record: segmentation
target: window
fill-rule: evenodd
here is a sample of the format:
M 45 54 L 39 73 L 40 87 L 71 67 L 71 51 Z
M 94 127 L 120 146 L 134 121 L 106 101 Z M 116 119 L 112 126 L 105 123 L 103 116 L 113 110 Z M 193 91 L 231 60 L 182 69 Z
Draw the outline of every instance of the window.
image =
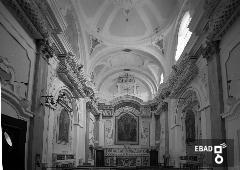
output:
M 190 31 L 189 30 L 188 26 L 191 20 L 191 16 L 190 16 L 189 12 L 186 12 L 183 17 L 179 27 L 178 36 L 177 46 L 176 50 L 175 59 L 177 61 L 181 55 L 191 36 L 192 32 Z
M 164 83 L 163 82 L 164 77 L 163 76 L 163 72 L 160 77 L 160 84 Z

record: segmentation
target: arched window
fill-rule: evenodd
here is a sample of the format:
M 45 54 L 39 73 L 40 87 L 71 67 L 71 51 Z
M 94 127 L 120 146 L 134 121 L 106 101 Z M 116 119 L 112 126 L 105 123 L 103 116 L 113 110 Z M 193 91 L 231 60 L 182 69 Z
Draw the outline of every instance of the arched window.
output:
M 181 55 L 191 36 L 192 32 L 190 31 L 189 30 L 188 26 L 191 20 L 191 17 L 189 12 L 186 12 L 182 18 L 179 28 L 178 33 L 177 47 L 176 49 L 175 60 L 177 61 Z
M 160 77 L 160 84 L 164 83 L 163 82 L 163 78 L 164 80 L 163 72 Z

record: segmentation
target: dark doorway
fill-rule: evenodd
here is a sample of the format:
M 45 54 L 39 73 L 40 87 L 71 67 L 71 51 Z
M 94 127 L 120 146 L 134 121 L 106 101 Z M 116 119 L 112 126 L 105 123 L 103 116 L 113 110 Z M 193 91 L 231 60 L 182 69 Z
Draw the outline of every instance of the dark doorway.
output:
M 150 153 L 150 166 L 158 166 L 158 151 L 156 150 L 151 150 Z
M 25 164 L 25 148 L 26 134 L 27 124 L 25 121 L 6 116 L 2 114 L 1 116 L 2 130 L 2 159 L 3 169 L 6 170 L 11 170 L 15 169 L 24 170 Z
M 99 167 L 104 167 L 104 150 L 96 150 L 96 166 Z

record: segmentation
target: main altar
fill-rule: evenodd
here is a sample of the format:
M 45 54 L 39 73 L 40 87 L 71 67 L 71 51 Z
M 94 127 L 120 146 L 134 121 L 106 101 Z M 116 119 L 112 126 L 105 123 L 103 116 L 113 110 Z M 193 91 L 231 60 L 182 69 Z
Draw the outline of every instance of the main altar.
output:
M 148 166 L 150 165 L 150 157 L 149 150 L 147 149 L 140 148 L 136 148 L 129 146 L 125 146 L 121 148 L 120 147 L 116 148 L 105 148 L 104 150 L 105 166 L 109 166 L 126 167 L 146 166 Z

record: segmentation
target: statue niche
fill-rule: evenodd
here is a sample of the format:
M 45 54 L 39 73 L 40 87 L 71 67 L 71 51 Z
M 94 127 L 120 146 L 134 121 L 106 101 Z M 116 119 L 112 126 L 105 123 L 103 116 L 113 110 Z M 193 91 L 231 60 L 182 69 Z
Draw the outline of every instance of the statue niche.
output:
M 116 131 L 117 129 L 116 138 L 116 143 L 119 144 L 138 144 L 138 122 L 137 118 L 136 118 L 132 115 L 128 113 L 123 113 L 117 118 L 116 119 Z
M 69 115 L 66 109 L 63 109 L 60 114 L 59 121 L 59 131 L 58 140 L 60 143 L 64 142 L 65 144 L 69 142 L 69 133 L 70 119 Z

